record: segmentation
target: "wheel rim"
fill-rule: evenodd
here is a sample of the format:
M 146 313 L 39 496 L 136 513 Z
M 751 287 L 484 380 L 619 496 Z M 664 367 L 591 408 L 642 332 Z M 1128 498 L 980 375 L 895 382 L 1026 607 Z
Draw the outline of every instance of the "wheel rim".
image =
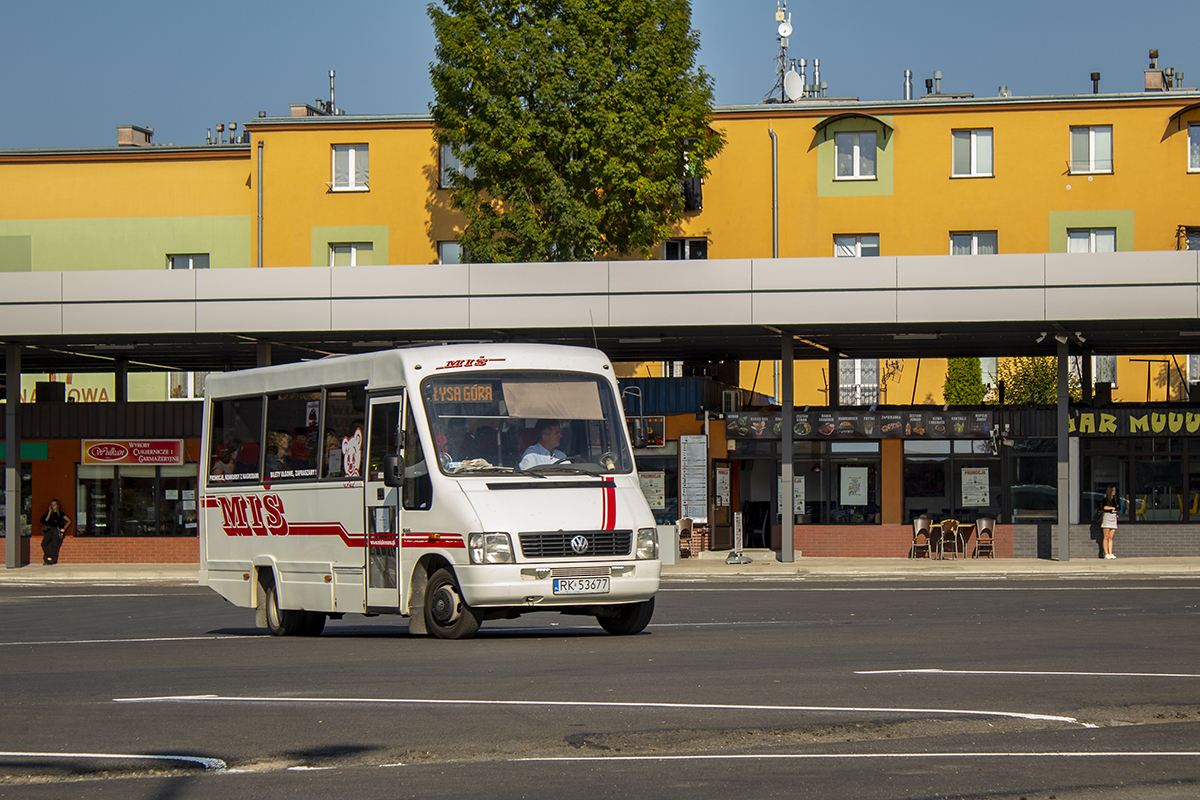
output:
M 431 612 L 435 622 L 441 626 L 450 626 L 461 616 L 461 599 L 452 584 L 443 584 L 436 589 L 433 594 Z
M 273 591 L 270 595 L 267 605 L 268 622 L 272 628 L 277 628 L 281 627 L 280 620 L 280 614 L 277 601 L 277 596 Z

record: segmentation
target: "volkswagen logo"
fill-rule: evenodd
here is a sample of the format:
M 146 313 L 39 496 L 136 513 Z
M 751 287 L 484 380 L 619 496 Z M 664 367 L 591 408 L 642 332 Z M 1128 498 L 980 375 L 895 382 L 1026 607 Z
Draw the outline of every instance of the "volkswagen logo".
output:
M 571 547 L 574 552 L 581 555 L 587 552 L 589 548 L 589 542 L 586 536 L 582 535 L 576 535 L 570 540 Z

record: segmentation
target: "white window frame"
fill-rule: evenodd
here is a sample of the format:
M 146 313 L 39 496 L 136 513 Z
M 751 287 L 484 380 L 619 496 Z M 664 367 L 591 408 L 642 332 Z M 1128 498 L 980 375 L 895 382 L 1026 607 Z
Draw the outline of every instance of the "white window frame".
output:
M 663 260 L 707 260 L 708 256 L 708 240 L 704 238 L 680 238 L 676 239 L 670 239 L 663 243 Z M 680 258 L 674 259 L 668 257 L 668 250 L 673 245 L 678 245 L 680 248 Z M 693 254 L 693 245 L 703 245 L 703 255 L 697 255 Z
M 1113 249 L 1111 252 L 1116 252 L 1117 242 L 1117 229 L 1114 227 L 1097 227 L 1093 228 L 1071 228 L 1067 229 L 1067 253 L 1084 251 L 1071 251 L 1072 234 L 1087 232 L 1089 245 L 1086 253 L 1109 252 L 1111 251 L 1097 251 L 1096 247 L 1097 241 L 1097 232 L 1103 232 L 1112 231 Z
M 844 406 L 867 406 L 879 403 L 881 390 L 879 381 L 880 369 L 879 359 L 839 359 L 838 373 L 839 403 Z M 864 382 L 864 373 L 870 374 L 873 370 L 875 382 Z M 852 370 L 853 382 L 843 382 L 843 377 Z
M 986 128 L 984 129 L 952 129 L 951 177 L 994 177 L 994 129 Z M 955 148 L 960 140 L 958 134 L 968 134 L 967 143 L 969 150 L 969 172 L 955 172 Z M 980 139 L 986 139 L 988 150 L 988 161 L 991 166 L 986 172 L 979 168 Z
M 834 236 L 834 257 L 876 257 L 880 255 L 879 234 L 843 234 Z M 873 240 L 873 247 L 875 252 L 864 255 L 863 249 L 864 239 Z M 853 237 L 853 253 L 839 254 L 839 244 L 847 246 Z M 868 247 L 872 244 L 869 240 Z
M 465 249 L 460 242 L 449 240 L 447 241 L 440 241 L 437 243 L 438 251 L 438 264 L 460 264 L 469 263 L 467 258 Z M 447 258 L 452 253 L 453 257 Z
M 369 191 L 369 145 L 364 143 L 356 144 L 335 144 L 331 146 L 331 179 L 328 185 L 332 192 L 364 192 Z M 344 186 L 337 183 L 337 170 L 336 163 L 339 150 L 348 152 L 347 182 Z M 368 168 L 367 174 L 362 182 L 358 182 L 356 164 L 360 152 L 367 156 Z
M 349 248 L 350 260 L 349 266 L 359 266 L 358 262 L 358 254 L 360 250 L 369 247 L 374 252 L 374 242 L 332 242 L 328 244 L 329 250 L 329 266 L 334 267 L 335 253 L 337 248 Z M 374 258 L 372 258 L 372 265 L 374 262 Z
M 970 255 L 980 255 L 979 250 L 979 238 L 981 234 L 990 234 L 994 237 L 995 245 L 995 249 L 993 254 L 998 254 L 998 233 L 994 230 L 984 230 L 980 231 L 951 231 L 949 239 L 949 253 L 954 256 L 954 238 L 971 236 L 971 250 Z M 989 255 L 985 253 L 982 255 Z
M 1070 174 L 1112 174 L 1115 157 L 1115 145 L 1112 125 L 1095 125 L 1091 126 L 1070 126 L 1069 136 L 1070 158 Z M 1096 163 L 1096 132 L 1105 128 L 1108 132 L 1110 150 L 1108 165 Z M 1086 161 L 1079 159 L 1073 149 L 1075 131 L 1088 130 L 1088 150 Z
M 168 372 L 168 379 L 167 396 L 170 401 L 182 401 L 202 399 L 204 395 L 204 385 L 206 377 L 212 372 Z M 177 396 L 174 391 L 176 386 L 180 387 L 181 391 Z
M 835 180 L 877 180 L 878 168 L 878 134 L 873 131 L 859 131 L 857 132 L 840 132 L 834 134 L 834 153 L 835 163 L 834 174 Z M 840 139 L 844 136 L 853 136 L 853 143 L 851 149 L 853 169 L 853 175 L 839 175 L 841 148 L 840 150 Z M 869 174 L 863 174 L 863 161 L 862 156 L 863 148 L 861 141 L 861 136 L 871 136 L 876 143 L 871 146 L 873 158 L 874 171 Z
M 1188 127 L 1188 173 L 1200 173 L 1200 123 L 1191 123 Z
M 473 167 L 464 166 L 460 157 L 454 153 L 453 146 L 449 143 L 442 143 L 439 148 L 439 189 L 451 189 L 450 170 L 458 172 L 468 179 L 475 178 L 475 171 Z M 470 145 L 463 145 L 459 149 L 465 149 Z
M 208 269 L 210 265 L 210 253 L 189 253 L 187 254 L 167 254 L 167 269 Z

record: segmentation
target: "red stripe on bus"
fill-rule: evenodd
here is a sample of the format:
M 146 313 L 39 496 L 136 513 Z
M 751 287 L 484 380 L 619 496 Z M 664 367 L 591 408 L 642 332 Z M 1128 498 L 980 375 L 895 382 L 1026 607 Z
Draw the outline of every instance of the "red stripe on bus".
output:
M 603 488 L 604 496 L 604 509 L 603 530 L 614 530 L 616 526 L 616 497 L 615 486 L 610 485 Z

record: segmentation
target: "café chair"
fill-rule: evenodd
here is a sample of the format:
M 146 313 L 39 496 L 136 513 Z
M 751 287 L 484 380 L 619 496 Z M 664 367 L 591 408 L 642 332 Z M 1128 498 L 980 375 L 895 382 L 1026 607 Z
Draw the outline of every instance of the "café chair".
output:
M 1200 492 L 1193 492 L 1193 497 L 1190 510 L 1186 511 L 1190 519 L 1194 519 L 1200 511 Z M 1183 494 L 1179 494 L 1177 497 L 1179 507 L 1180 519 L 1183 519 L 1185 514 L 1185 506 L 1186 502 Z
M 978 518 L 975 524 L 976 536 L 976 545 L 972 558 L 980 558 L 981 552 L 985 553 L 990 557 L 994 559 L 994 532 L 996 521 L 994 518 Z
M 918 517 L 913 520 L 913 534 L 912 547 L 910 553 L 910 558 L 916 558 L 919 550 L 924 549 L 924 557 L 929 558 L 932 552 L 932 523 L 930 519 L 926 517 Z
M 939 554 L 941 558 L 944 558 L 946 544 L 949 543 L 955 558 L 957 558 L 959 546 L 958 536 L 959 522 L 954 519 L 946 519 L 941 522 L 941 536 L 939 539 Z

